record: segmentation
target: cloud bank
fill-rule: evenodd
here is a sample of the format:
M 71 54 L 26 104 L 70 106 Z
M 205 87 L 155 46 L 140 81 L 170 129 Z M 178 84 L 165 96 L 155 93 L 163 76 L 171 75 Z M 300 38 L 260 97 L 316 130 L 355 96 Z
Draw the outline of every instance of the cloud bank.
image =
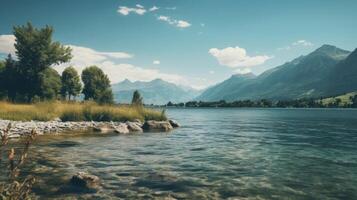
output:
M 166 22 L 171 25 L 181 28 L 187 28 L 191 26 L 192 25 L 188 22 L 183 20 L 179 20 L 173 19 L 167 16 L 160 15 L 157 19 L 160 21 L 162 21 Z
M 11 55 L 15 56 L 15 49 L 14 45 L 15 41 L 15 36 L 13 35 L 0 35 L 0 53 L 7 54 L 13 54 Z
M 231 68 L 244 67 L 249 67 L 263 64 L 266 61 L 272 57 L 266 56 L 268 55 L 256 56 L 248 56 L 245 49 L 237 46 L 235 47 L 228 47 L 223 49 L 213 48 L 209 49 L 209 54 L 210 54 L 217 59 L 220 65 L 227 66 Z

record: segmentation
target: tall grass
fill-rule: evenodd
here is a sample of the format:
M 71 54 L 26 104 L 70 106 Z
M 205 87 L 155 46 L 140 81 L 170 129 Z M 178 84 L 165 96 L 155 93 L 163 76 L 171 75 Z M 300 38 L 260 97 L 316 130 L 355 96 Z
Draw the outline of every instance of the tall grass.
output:
M 32 104 L 13 104 L 5 102 L 0 102 L 0 119 L 4 119 L 20 121 L 27 121 L 32 120 L 43 121 L 47 121 L 59 118 L 63 121 L 122 121 L 138 119 L 143 120 L 166 120 L 166 116 L 164 112 L 139 106 L 128 106 L 120 105 L 122 106 L 108 105 L 98 105 L 92 102 L 77 103 L 71 102 L 48 102 Z

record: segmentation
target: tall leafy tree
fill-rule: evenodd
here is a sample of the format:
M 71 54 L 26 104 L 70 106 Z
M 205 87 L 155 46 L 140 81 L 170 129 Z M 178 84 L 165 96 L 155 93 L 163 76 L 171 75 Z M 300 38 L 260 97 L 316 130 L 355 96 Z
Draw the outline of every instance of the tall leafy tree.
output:
M 34 28 L 30 22 L 25 25 L 19 26 L 14 27 L 13 33 L 16 38 L 15 49 L 16 47 L 16 53 L 18 60 L 19 69 L 21 80 L 22 90 L 27 96 L 29 102 L 36 95 L 40 95 L 41 91 L 42 75 L 41 74 L 53 64 L 58 64 L 66 62 L 71 59 L 71 49 L 62 45 L 58 42 L 52 41 L 53 29 L 50 25 L 40 29 Z
M 70 101 L 71 99 L 71 97 L 75 97 L 79 95 L 81 91 L 82 86 L 80 80 L 80 78 L 77 71 L 72 67 L 68 67 L 63 71 L 61 80 L 62 82 L 61 94 L 65 99 L 67 96 Z
M 0 61 L 0 100 L 4 99 L 7 96 L 6 93 L 5 80 L 4 82 L 5 78 L 5 63 L 4 61 Z
M 142 99 L 141 95 L 138 90 L 135 90 L 133 94 L 132 103 L 132 105 L 141 106 L 143 105 L 143 97 Z
M 57 99 L 61 89 L 61 77 L 56 70 L 52 69 L 53 68 L 49 68 L 42 72 L 40 73 L 41 87 L 41 88 L 39 96 L 41 100 L 52 100 Z
M 19 90 L 19 86 L 21 83 L 19 80 L 17 63 L 12 57 L 9 53 L 5 61 L 5 65 L 3 81 L 4 87 L 7 93 L 8 100 L 15 101 L 16 95 Z
M 82 73 L 81 77 L 84 84 L 84 87 L 82 92 L 85 96 L 84 99 L 87 100 L 93 99 L 95 101 L 99 103 L 112 103 L 113 101 L 113 94 L 111 89 L 110 82 L 109 78 L 104 73 L 101 69 L 96 66 L 90 66 L 82 71 Z

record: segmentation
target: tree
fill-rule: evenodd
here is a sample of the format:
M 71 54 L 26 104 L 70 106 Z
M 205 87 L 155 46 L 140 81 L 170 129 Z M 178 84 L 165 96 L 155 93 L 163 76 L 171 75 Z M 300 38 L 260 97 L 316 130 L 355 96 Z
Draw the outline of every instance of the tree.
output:
M 9 53 L 5 61 L 5 68 L 3 74 L 4 74 L 2 80 L 3 78 L 3 86 L 5 91 L 6 91 L 8 99 L 12 100 L 10 101 L 15 101 L 16 95 L 19 89 L 19 84 L 20 86 L 21 82 L 19 79 L 18 74 L 17 75 L 18 69 L 17 63 L 12 57 Z
M 71 100 L 71 96 L 73 96 L 74 97 L 79 95 L 82 87 L 78 73 L 73 67 L 68 67 L 63 71 L 61 80 L 62 84 L 61 92 L 62 96 L 62 97 L 66 98 L 68 95 L 68 100 Z
M 138 90 L 135 90 L 133 94 L 132 103 L 132 105 L 138 106 L 142 106 L 143 104 L 143 97 L 142 99 L 141 95 Z
M 99 103 L 112 103 L 113 101 L 113 94 L 111 89 L 110 82 L 109 78 L 105 75 L 101 69 L 96 66 L 91 66 L 83 70 L 81 77 L 84 84 L 84 87 L 82 92 L 85 96 L 84 99 L 87 100 L 93 99 L 95 101 Z
M 71 53 L 71 49 L 62 45 L 58 42 L 53 42 L 52 39 L 53 32 L 53 28 L 49 26 L 39 29 L 33 27 L 31 23 L 27 23 L 26 25 L 14 27 L 13 33 L 16 38 L 15 49 L 16 47 L 16 54 L 18 59 L 19 73 L 19 77 L 21 77 L 21 92 L 25 93 L 28 101 L 31 101 L 34 96 L 41 94 L 41 86 L 43 74 L 42 73 L 52 65 L 66 62 L 70 60 L 72 56 Z
M 4 61 L 0 61 L 0 100 L 4 99 L 6 97 L 6 93 L 5 80 L 4 82 L 5 78 L 5 63 Z
M 51 68 L 49 68 L 45 70 L 46 71 L 40 73 L 41 85 L 39 96 L 41 100 L 50 100 L 57 99 L 58 95 L 60 94 L 61 86 L 61 78 L 57 71 Z

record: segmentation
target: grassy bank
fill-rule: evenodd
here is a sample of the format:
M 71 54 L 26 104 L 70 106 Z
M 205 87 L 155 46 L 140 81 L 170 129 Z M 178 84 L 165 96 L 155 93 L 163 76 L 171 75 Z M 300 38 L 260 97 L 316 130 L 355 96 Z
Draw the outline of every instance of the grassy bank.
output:
M 77 103 L 57 102 L 49 102 L 33 104 L 13 104 L 6 102 L 0 102 L 0 119 L 4 119 L 20 121 L 28 121 L 32 120 L 43 121 L 47 121 L 59 118 L 63 121 L 122 121 L 138 119 L 143 120 L 165 120 L 166 118 L 165 113 L 158 110 L 140 107 L 130 106 L 98 105 L 92 102 Z

